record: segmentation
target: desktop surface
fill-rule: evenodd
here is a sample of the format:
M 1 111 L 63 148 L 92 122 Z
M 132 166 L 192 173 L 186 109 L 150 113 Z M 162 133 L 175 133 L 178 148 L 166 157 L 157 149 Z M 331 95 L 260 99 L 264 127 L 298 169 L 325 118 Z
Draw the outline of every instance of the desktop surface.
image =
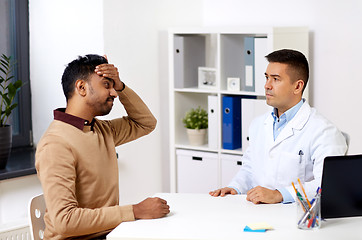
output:
M 144 239 L 214 239 L 267 239 L 272 240 L 293 239 L 362 239 L 359 228 L 362 224 L 362 217 L 330 219 L 327 222 L 323 221 L 320 229 L 310 230 L 301 230 L 297 228 L 297 213 L 296 204 L 260 204 L 256 205 L 246 200 L 246 195 L 228 195 L 225 197 L 212 197 L 207 194 L 160 193 L 155 195 L 166 200 L 170 206 L 170 214 L 164 218 L 148 220 L 140 220 L 122 223 L 107 236 L 107 240 Z M 263 233 L 255 232 L 244 232 L 243 230 L 246 225 L 265 221 L 274 228 Z

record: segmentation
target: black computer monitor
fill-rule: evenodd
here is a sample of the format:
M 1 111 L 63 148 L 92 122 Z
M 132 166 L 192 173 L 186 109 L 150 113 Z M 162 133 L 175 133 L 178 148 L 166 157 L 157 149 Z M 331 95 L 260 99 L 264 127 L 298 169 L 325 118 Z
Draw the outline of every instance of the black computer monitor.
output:
M 349 156 L 330 156 L 325 158 L 322 179 L 321 206 L 321 214 L 322 218 L 336 218 L 343 217 L 362 216 L 362 155 L 351 155 Z

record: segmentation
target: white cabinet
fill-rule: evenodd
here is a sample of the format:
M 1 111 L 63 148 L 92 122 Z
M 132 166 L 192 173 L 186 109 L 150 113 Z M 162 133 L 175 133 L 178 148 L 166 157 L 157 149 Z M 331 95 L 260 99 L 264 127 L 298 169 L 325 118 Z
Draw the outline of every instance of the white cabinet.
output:
M 225 181 L 234 175 L 234 168 L 228 166 L 223 163 L 222 157 L 225 153 L 240 158 L 247 145 L 247 130 L 252 119 L 269 107 L 265 105 L 264 86 L 265 79 L 264 74 L 267 64 L 265 55 L 277 49 L 288 48 L 299 50 L 308 57 L 308 27 L 288 27 L 284 28 L 266 27 L 242 27 L 224 28 L 193 28 L 173 29 L 169 31 L 169 101 L 170 107 L 169 111 L 170 161 L 170 180 L 171 192 L 206 192 L 225 185 Z M 251 104 L 245 101 L 241 105 L 241 135 L 241 147 L 236 149 L 223 149 L 223 121 L 222 100 L 224 96 L 232 96 L 244 99 L 254 99 Z M 191 146 L 188 142 L 186 131 L 181 120 L 189 109 L 200 107 L 210 111 L 209 101 L 213 101 L 214 118 L 209 120 L 209 134 L 208 139 L 213 141 L 202 146 Z M 212 161 L 199 163 L 191 161 L 189 157 L 176 155 L 179 150 L 187 150 L 201 152 L 205 154 L 212 154 Z M 196 175 L 202 174 L 204 179 L 208 179 L 209 186 L 205 185 Z M 304 92 L 304 98 L 308 98 L 308 87 Z M 179 160 L 187 158 L 184 163 Z
M 240 155 L 222 154 L 220 155 L 221 165 L 221 186 L 227 186 L 239 170 L 242 165 L 242 156 Z
M 217 180 L 218 172 L 218 157 L 217 153 L 204 152 L 200 151 L 194 151 L 177 149 L 176 151 L 177 159 L 177 188 L 179 193 L 204 193 L 208 192 L 213 189 L 217 188 L 219 184 Z

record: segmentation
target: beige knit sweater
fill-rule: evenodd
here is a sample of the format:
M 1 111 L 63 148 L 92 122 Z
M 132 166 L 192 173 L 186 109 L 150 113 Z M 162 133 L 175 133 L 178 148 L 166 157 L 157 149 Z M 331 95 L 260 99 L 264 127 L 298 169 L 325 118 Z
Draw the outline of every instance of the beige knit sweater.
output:
M 124 221 L 134 221 L 133 209 L 131 205 L 125 206 L 119 206 L 118 169 L 115 146 L 134 140 L 151 132 L 156 127 L 156 120 L 148 108 L 135 92 L 127 87 L 119 94 L 119 99 L 127 111 L 128 116 L 108 121 L 95 119 L 94 126 L 84 126 L 82 130 L 73 125 L 61 120 L 54 120 L 50 125 L 38 144 L 36 154 L 36 167 L 38 176 L 41 182 L 45 198 L 47 209 L 45 216 L 46 229 L 45 234 L 45 239 L 69 239 L 77 237 L 87 239 L 102 235 L 108 232 Z

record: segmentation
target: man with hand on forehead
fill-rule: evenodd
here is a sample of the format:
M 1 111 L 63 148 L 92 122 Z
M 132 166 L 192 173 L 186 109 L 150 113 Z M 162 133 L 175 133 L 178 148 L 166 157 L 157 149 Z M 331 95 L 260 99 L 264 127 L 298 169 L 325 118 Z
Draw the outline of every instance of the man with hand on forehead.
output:
M 108 62 L 106 58 L 98 55 L 86 55 L 78 58 L 67 65 L 62 77 L 62 86 L 67 103 L 66 108 L 61 108 L 54 110 L 54 119 L 38 143 L 36 154 L 36 165 L 37 173 L 42 185 L 46 204 L 45 225 L 44 239 L 100 239 L 122 222 L 140 219 L 150 219 L 163 217 L 169 213 L 169 207 L 164 199 L 156 198 L 148 198 L 141 202 L 133 205 L 119 206 L 119 196 L 118 167 L 115 147 L 137 139 L 148 134 L 154 130 L 157 121 L 140 97 L 120 80 L 117 68 Z M 128 115 L 110 120 L 100 120 L 95 117 L 106 115 L 112 110 L 114 100 L 118 97 Z

